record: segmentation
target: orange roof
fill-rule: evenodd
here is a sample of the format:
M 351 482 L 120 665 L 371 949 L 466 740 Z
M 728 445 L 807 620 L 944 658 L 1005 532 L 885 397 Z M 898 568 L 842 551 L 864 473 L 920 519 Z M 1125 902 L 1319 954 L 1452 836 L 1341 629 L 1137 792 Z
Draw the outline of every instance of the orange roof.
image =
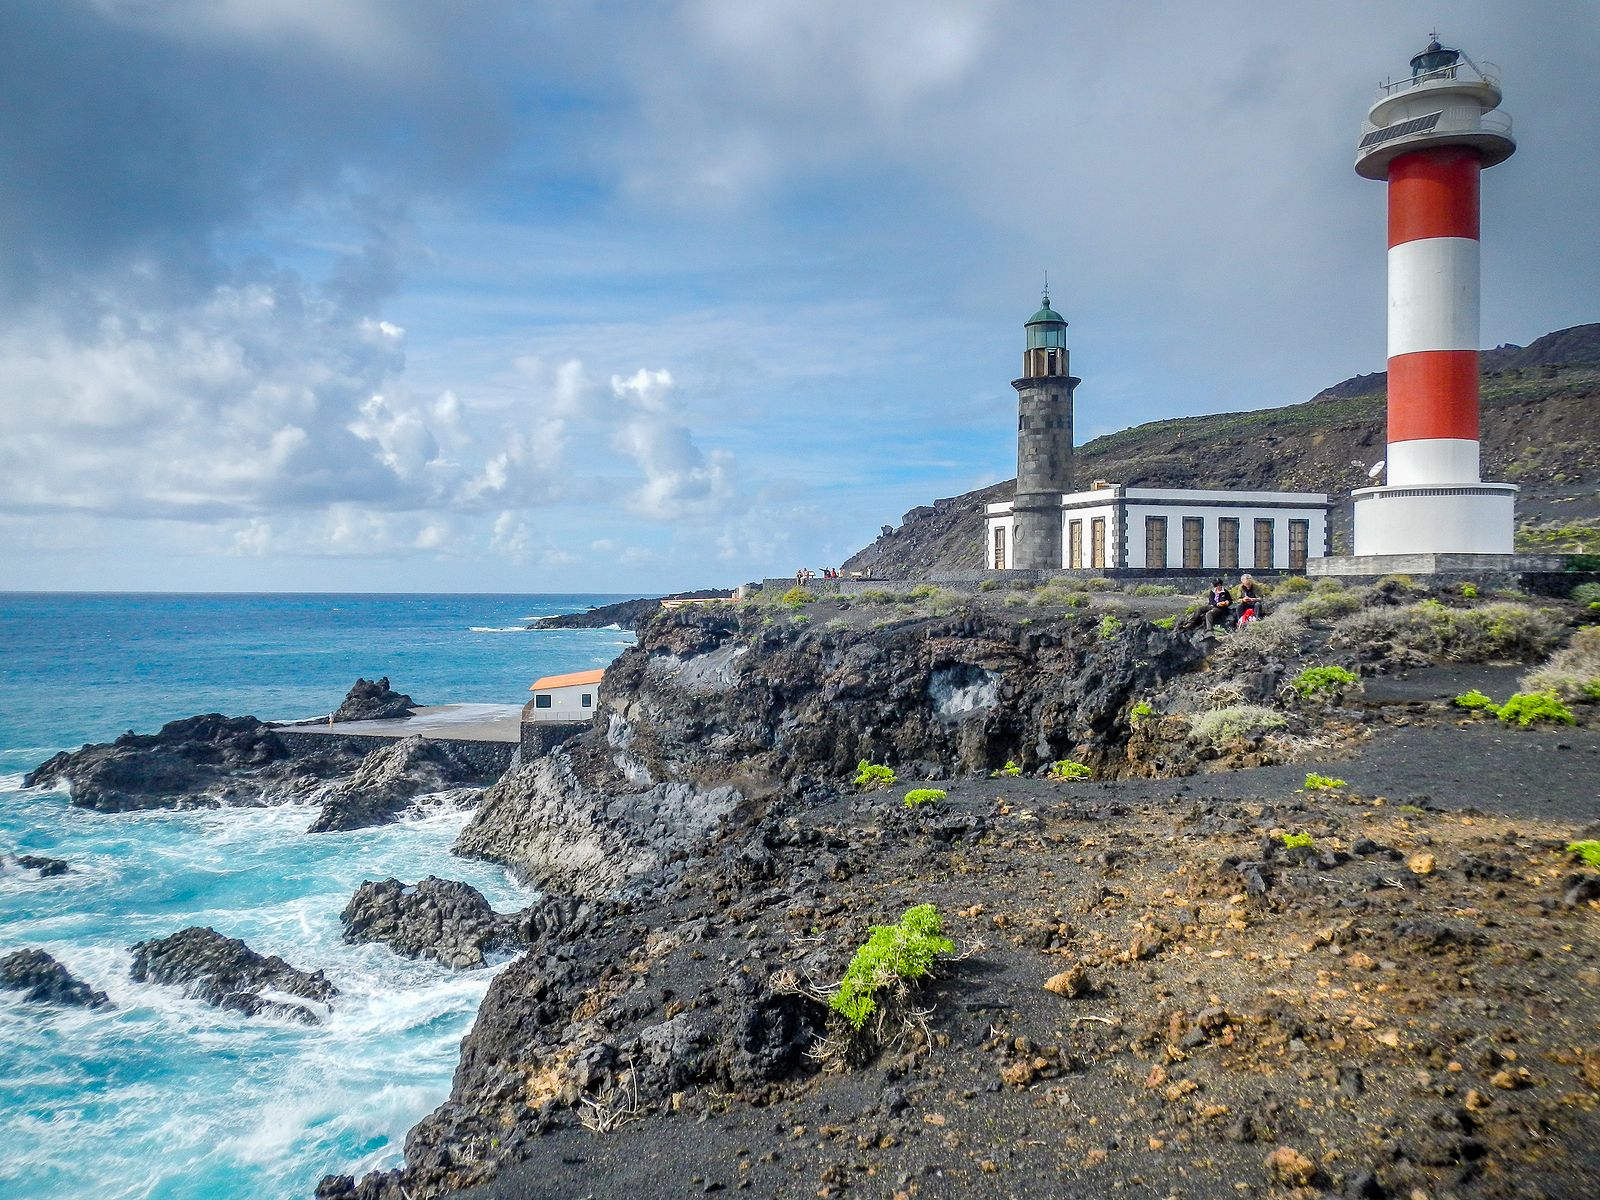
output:
M 558 688 L 568 686 L 599 683 L 604 675 L 604 669 L 595 669 L 543 677 L 535 681 L 530 687 L 529 691 Z

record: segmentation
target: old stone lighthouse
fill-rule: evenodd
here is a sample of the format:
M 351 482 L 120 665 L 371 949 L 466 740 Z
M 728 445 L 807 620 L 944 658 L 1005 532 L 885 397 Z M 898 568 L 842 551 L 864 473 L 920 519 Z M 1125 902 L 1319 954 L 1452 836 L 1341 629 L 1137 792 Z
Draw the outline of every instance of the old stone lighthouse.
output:
M 1016 569 L 1057 570 L 1062 566 L 1062 494 L 1073 492 L 1073 391 L 1080 380 L 1070 375 L 1066 320 L 1051 307 L 1048 290 L 1044 292 L 1040 309 L 1027 321 L 1022 376 L 1012 382 L 1019 395 L 1017 479 L 1013 504 L 1012 553 Z

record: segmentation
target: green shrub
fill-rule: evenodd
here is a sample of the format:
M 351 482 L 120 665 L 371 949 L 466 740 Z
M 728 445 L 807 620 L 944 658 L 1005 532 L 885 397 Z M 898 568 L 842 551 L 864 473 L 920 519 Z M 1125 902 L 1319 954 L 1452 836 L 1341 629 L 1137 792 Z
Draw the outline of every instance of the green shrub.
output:
M 1319 589 L 1294 602 L 1290 611 L 1308 621 L 1333 621 L 1359 611 L 1364 607 L 1361 598 L 1358 594 L 1343 590 L 1325 591 Z
M 1291 576 L 1280 580 L 1273 588 L 1274 593 L 1285 596 L 1311 592 L 1313 588 L 1312 581 L 1303 576 Z
M 1191 721 L 1190 733 L 1196 740 L 1220 748 L 1230 743 L 1260 732 L 1287 727 L 1287 721 L 1281 713 L 1259 705 L 1241 704 L 1210 711 Z
M 1582 583 L 1573 588 L 1570 594 L 1570 598 L 1577 603 L 1588 606 L 1600 602 L 1600 583 Z
M 1558 697 L 1549 693 L 1524 693 L 1515 693 L 1499 710 L 1498 714 L 1501 720 L 1509 723 L 1514 722 L 1524 728 L 1541 721 L 1574 725 L 1576 721 L 1572 713 Z
M 1155 619 L 1152 623 L 1158 627 L 1170 631 L 1175 628 L 1177 617 L 1176 615 Z
M 921 788 L 911 790 L 906 793 L 904 799 L 904 805 L 908 808 L 916 808 L 928 805 L 935 805 L 947 798 L 947 792 L 941 789 Z
M 1135 596 L 1170 596 L 1178 593 L 1178 588 L 1171 585 L 1147 583 L 1140 583 L 1133 588 L 1131 594 Z
M 1294 834 L 1286 833 L 1282 837 L 1285 848 L 1290 849 L 1305 848 L 1309 849 L 1313 847 L 1314 841 L 1311 835 L 1307 833 L 1298 833 Z
M 1423 590 L 1410 575 L 1400 574 L 1390 574 L 1382 577 L 1376 582 L 1376 587 L 1382 589 L 1387 587 L 1408 592 L 1418 592 Z
M 1102 617 L 1098 629 L 1099 637 L 1103 640 L 1113 640 L 1123 627 L 1122 623 L 1114 614 L 1107 613 Z
M 1091 576 L 1082 580 L 1081 587 L 1085 590 L 1092 592 L 1109 592 L 1119 590 L 1119 585 L 1115 580 L 1101 576 Z
M 1487 661 L 1510 658 L 1529 659 L 1545 655 L 1564 633 L 1564 625 L 1552 612 L 1524 604 L 1502 601 L 1467 609 L 1452 609 L 1430 599 L 1416 604 L 1368 608 L 1338 621 L 1330 640 L 1335 647 L 1361 648 L 1384 642 L 1418 653 L 1460 661 Z
M 855 1030 L 860 1031 L 878 1007 L 877 994 L 887 988 L 922 978 L 930 972 L 938 955 L 954 952 L 954 942 L 942 936 L 942 920 L 936 906 L 923 904 L 907 910 L 896 925 L 872 926 L 867 940 L 855 953 L 842 981 L 829 1000 L 830 1008 L 846 1020 Z
M 1314 593 L 1321 595 L 1342 593 L 1347 590 L 1345 584 L 1339 579 L 1332 577 L 1323 577 L 1316 581 L 1312 589 Z
M 1600 868 L 1600 841 L 1592 840 L 1583 840 L 1570 843 L 1567 848 L 1568 852 L 1579 856 L 1584 863 L 1592 867 Z
M 896 774 L 890 766 L 873 764 L 863 758 L 858 764 L 854 785 L 861 791 L 870 791 L 893 786 L 897 781 Z
M 1142 700 L 1135 703 L 1129 710 L 1129 720 L 1131 724 L 1136 726 L 1155 714 L 1155 708 L 1147 701 Z
M 1308 791 L 1335 790 L 1344 788 L 1348 786 L 1345 780 L 1316 773 L 1308 773 L 1305 778 L 1304 789 Z
M 1462 583 L 1460 590 L 1461 594 L 1464 598 L 1471 599 L 1476 599 L 1479 595 L 1479 591 L 1476 585 L 1472 583 Z
M 1475 711 L 1484 711 L 1497 716 L 1500 709 L 1493 703 L 1492 699 L 1477 689 L 1472 689 L 1464 693 L 1457 695 L 1451 702 L 1454 706 Z
M 1213 657 L 1219 664 L 1253 656 L 1287 660 L 1299 657 L 1306 638 L 1307 628 L 1293 609 L 1286 608 L 1274 616 L 1252 622 L 1236 630 L 1213 650 Z
M 863 604 L 874 605 L 884 605 L 896 602 L 899 598 L 895 593 L 882 589 L 867 589 L 856 593 L 851 597 L 855 601 Z
M 999 590 L 1002 585 L 1000 581 L 992 578 L 986 578 L 979 583 L 979 590 L 983 592 L 989 592 Z
M 991 772 L 991 778 L 1010 777 L 1015 777 L 1020 776 L 1022 770 L 1019 764 L 1012 760 L 1008 760 L 1004 766 Z
M 1048 770 L 1048 778 L 1057 781 L 1070 781 L 1091 778 L 1093 773 L 1088 766 L 1069 759 L 1053 761 Z
M 1352 684 L 1359 682 L 1359 677 L 1348 669 L 1336 665 L 1304 668 L 1292 681 L 1291 685 L 1303 700 L 1319 696 L 1336 697 Z
M 1590 627 L 1578 631 L 1567 646 L 1557 652 L 1542 666 L 1523 676 L 1522 690 L 1553 693 L 1566 702 L 1590 702 L 1600 699 L 1600 627 Z
M 815 594 L 800 586 L 794 586 L 783 594 L 779 602 L 794 609 L 813 602 L 817 599 Z

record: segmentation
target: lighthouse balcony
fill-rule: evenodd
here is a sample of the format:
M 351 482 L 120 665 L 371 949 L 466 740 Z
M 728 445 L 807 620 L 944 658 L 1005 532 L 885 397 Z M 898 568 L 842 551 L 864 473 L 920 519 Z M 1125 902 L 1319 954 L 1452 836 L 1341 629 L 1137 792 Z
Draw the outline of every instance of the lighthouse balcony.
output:
M 1433 146 L 1469 146 L 1478 150 L 1485 167 L 1499 164 L 1516 151 L 1511 116 L 1501 111 L 1486 111 L 1468 97 L 1436 93 L 1416 98 L 1428 102 L 1389 110 L 1387 123 L 1364 122 L 1354 165 L 1358 174 L 1371 179 L 1387 179 L 1389 164 L 1400 155 Z

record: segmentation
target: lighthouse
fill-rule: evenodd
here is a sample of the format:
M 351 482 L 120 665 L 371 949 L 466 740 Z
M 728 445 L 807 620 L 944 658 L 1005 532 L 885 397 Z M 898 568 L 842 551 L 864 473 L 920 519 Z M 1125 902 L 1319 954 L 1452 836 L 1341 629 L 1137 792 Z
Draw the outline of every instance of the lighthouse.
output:
M 1509 117 L 1498 108 L 1503 98 L 1496 70 L 1434 40 L 1410 61 L 1410 76 L 1382 85 L 1368 112 L 1356 153 L 1355 170 L 1365 178 L 1388 182 L 1388 379 L 1386 476 L 1383 484 L 1352 493 L 1355 556 L 1402 554 L 1509 554 L 1513 550 L 1515 486 L 1481 481 L 1479 454 L 1480 173 L 1512 156 L 1515 146 Z
M 1022 377 L 1012 381 L 1019 398 L 1017 473 L 1012 529 L 1014 568 L 1052 571 L 1062 567 L 1062 497 L 1072 491 L 1073 455 L 1073 391 L 1081 381 L 1070 375 L 1066 319 L 1052 308 L 1047 288 L 1040 309 L 1025 323 L 1026 342 Z

